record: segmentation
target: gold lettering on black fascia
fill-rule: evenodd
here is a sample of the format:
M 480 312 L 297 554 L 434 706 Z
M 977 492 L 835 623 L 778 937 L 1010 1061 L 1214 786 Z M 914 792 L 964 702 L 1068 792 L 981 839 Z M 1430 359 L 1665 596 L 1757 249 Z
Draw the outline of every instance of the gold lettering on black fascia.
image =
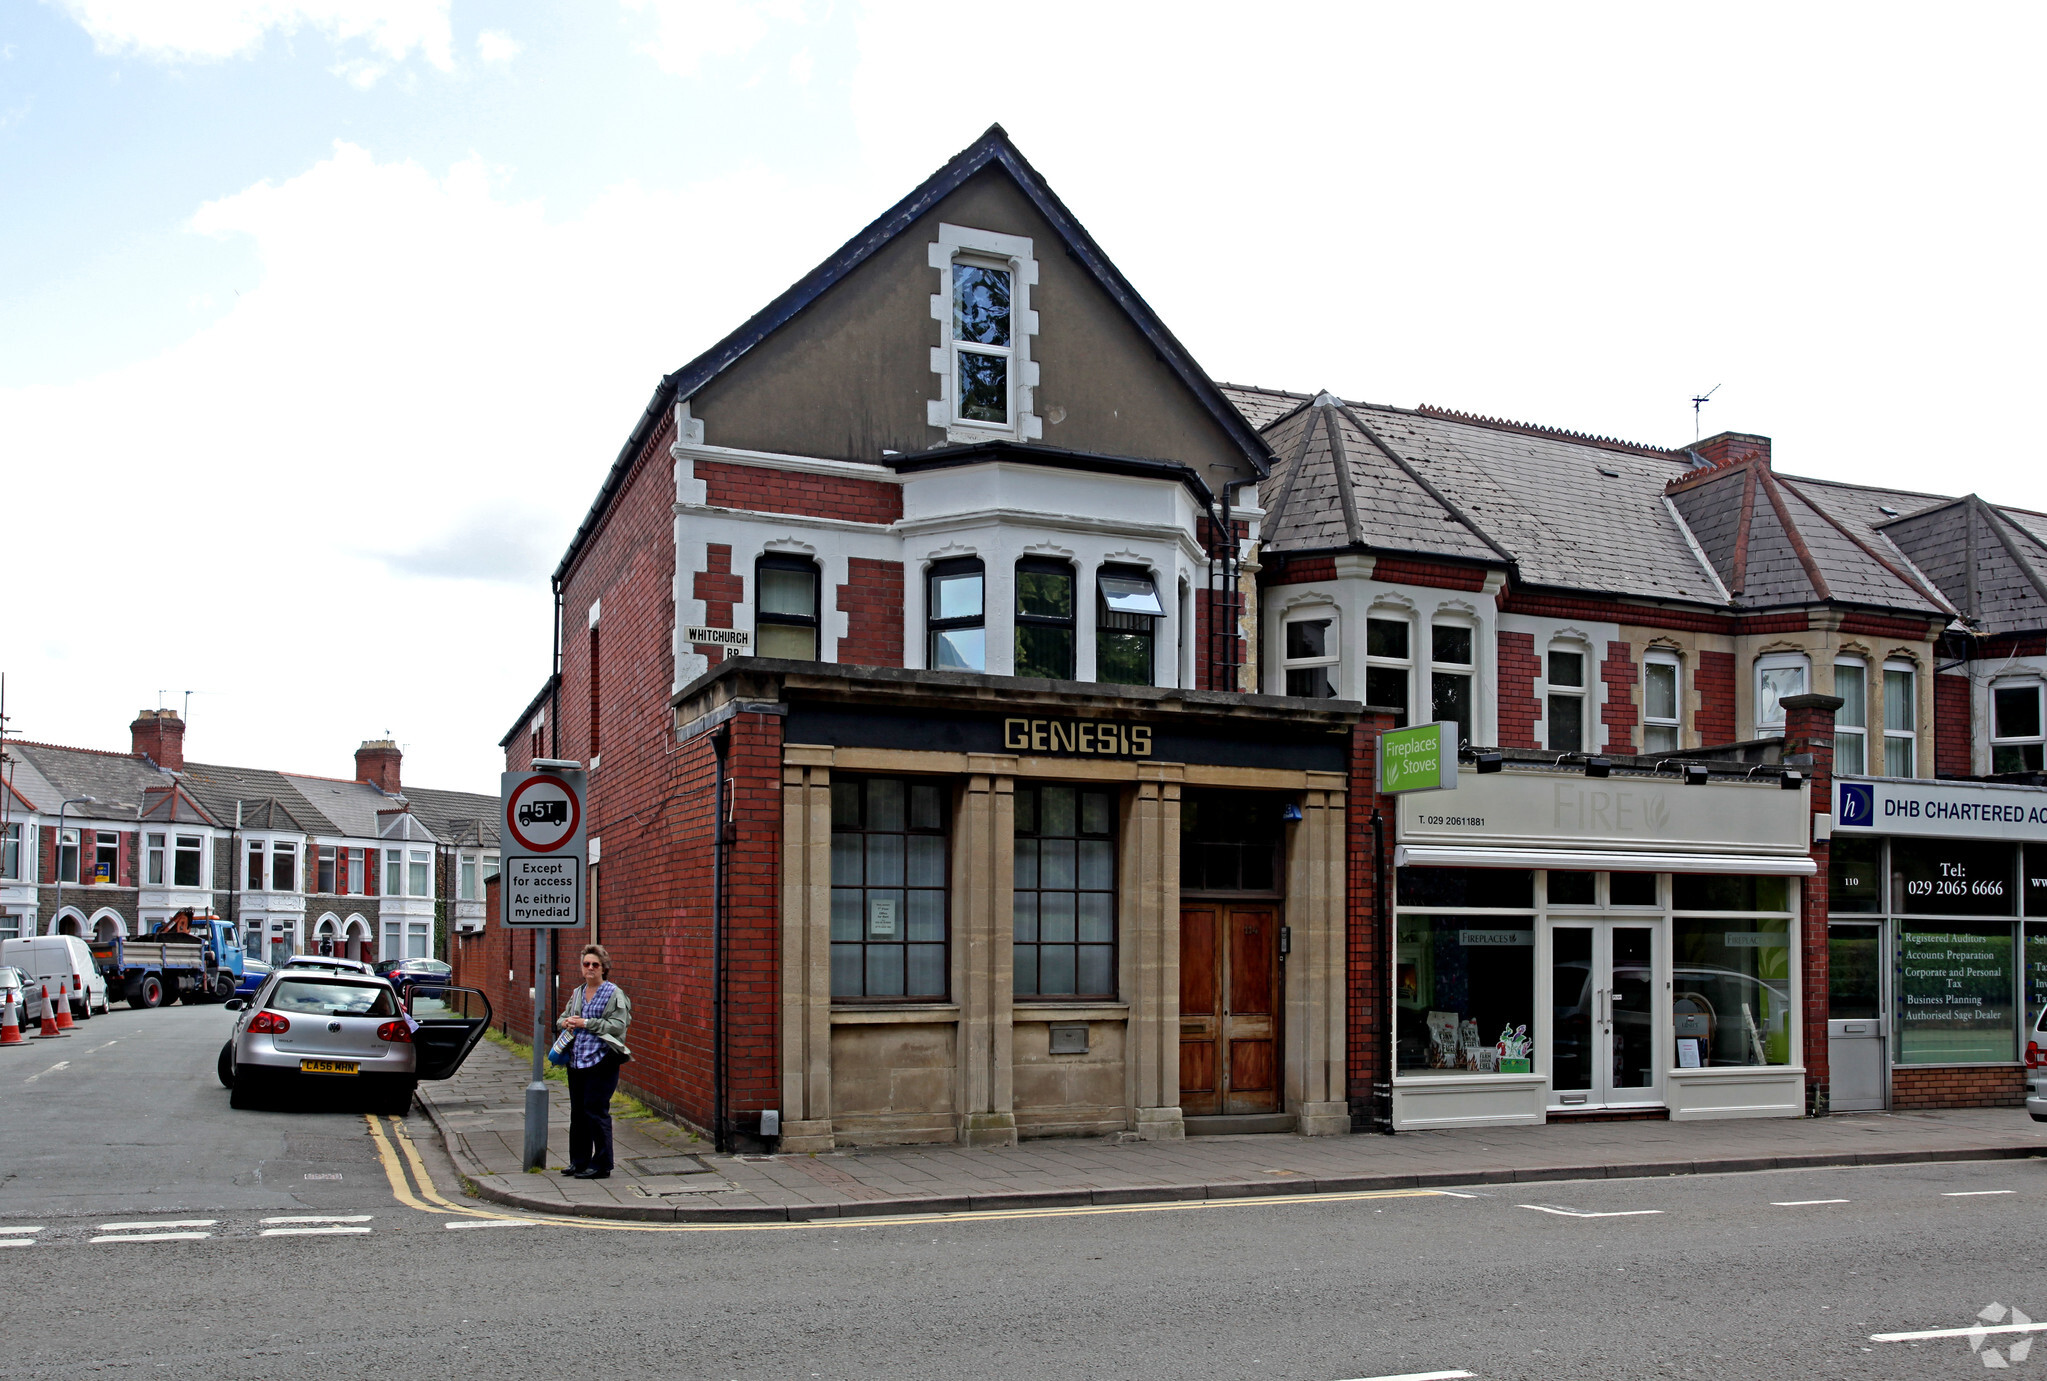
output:
M 1037 754 L 1050 753 L 1084 756 L 1149 757 L 1153 751 L 1151 726 L 1145 725 L 1128 725 L 1109 720 L 1077 719 L 1044 719 L 1015 717 L 1004 719 L 1004 745 L 1011 750 Z

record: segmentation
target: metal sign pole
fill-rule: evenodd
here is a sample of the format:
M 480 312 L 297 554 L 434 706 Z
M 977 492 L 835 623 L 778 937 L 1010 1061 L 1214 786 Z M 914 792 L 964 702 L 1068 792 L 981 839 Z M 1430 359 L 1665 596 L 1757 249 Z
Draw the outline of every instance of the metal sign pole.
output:
M 528 1171 L 544 1171 L 548 1141 L 548 1093 L 545 1081 L 546 1052 L 551 1043 L 551 987 L 548 962 L 551 945 L 544 943 L 540 932 L 534 934 L 533 1060 L 531 1081 L 526 1089 L 523 1164 Z

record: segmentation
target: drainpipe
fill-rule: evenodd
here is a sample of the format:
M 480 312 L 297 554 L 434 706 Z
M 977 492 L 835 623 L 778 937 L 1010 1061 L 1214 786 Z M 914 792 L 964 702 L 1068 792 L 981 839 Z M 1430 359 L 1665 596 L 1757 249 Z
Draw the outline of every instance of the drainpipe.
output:
M 1397 1055 L 1394 1046 L 1394 1012 L 1396 997 L 1393 988 L 1397 971 L 1397 938 L 1391 920 L 1385 862 L 1385 819 L 1375 804 L 1371 820 L 1373 838 L 1374 920 L 1384 935 L 1383 973 L 1387 988 L 1374 1016 L 1374 1025 L 1383 1055 L 1383 1082 L 1375 1077 L 1373 1091 L 1374 1117 L 1378 1130 L 1389 1135 L 1393 1133 L 1392 1078 Z
M 713 1002 L 713 1093 L 712 1126 L 714 1149 L 721 1154 L 730 1151 L 727 1115 L 725 992 L 725 869 L 726 761 L 729 748 L 729 728 L 722 726 L 712 735 L 716 775 L 714 787 L 712 930 Z

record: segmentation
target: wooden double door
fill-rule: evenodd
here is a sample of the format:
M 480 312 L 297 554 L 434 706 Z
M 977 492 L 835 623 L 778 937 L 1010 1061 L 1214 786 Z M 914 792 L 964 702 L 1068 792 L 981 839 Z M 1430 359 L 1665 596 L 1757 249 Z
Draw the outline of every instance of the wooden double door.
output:
M 1272 903 L 1236 905 L 1218 903 L 1183 905 L 1180 934 L 1180 1105 L 1185 1116 L 1274 1113 L 1280 1110 L 1279 911 Z

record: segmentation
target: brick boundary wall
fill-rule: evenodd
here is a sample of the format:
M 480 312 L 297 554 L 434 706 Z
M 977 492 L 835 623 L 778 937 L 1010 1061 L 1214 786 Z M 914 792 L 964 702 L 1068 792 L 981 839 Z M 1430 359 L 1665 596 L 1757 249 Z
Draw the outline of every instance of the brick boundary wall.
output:
M 1497 634 L 1497 691 L 1500 746 L 1527 749 L 1539 748 L 1535 727 L 1541 716 L 1541 706 L 1534 689 L 1542 670 L 1533 634 L 1503 631 Z
M 1640 669 L 1632 659 L 1628 642 L 1614 641 L 1608 644 L 1607 658 L 1600 665 L 1601 680 L 1607 689 L 1607 700 L 1600 713 L 1600 721 L 1608 730 L 1605 751 L 1632 754 L 1636 752 L 1635 732 L 1638 721 L 1638 708 L 1635 702 L 1634 689 L 1641 679 Z
M 2003 1066 L 1927 1067 L 1895 1067 L 1892 1072 L 1892 1110 L 1918 1110 L 1983 1107 L 2023 1107 L 2026 1094 L 2024 1065 Z

